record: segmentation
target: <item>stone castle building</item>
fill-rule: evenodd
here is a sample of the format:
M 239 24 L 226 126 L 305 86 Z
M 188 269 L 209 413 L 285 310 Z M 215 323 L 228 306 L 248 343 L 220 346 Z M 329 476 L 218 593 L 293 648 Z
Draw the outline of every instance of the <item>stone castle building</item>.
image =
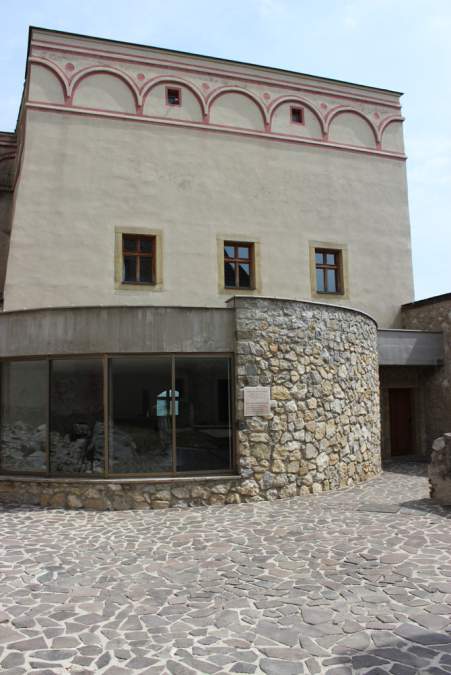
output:
M 345 487 L 373 477 L 381 470 L 381 455 L 426 454 L 432 438 L 450 428 L 449 296 L 414 303 L 402 115 L 400 93 L 255 65 L 41 29 L 30 28 L 24 91 L 16 131 L 0 133 L 0 284 L 3 306 L 0 316 L 1 399 L 0 404 L 0 498 L 54 506 L 101 508 L 153 508 L 275 499 Z

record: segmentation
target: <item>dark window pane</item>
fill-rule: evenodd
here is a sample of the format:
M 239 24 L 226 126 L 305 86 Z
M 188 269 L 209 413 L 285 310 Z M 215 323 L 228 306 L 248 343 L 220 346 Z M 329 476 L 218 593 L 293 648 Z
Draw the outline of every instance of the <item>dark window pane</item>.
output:
M 324 282 L 323 270 L 321 269 L 317 269 L 316 272 L 316 277 L 317 291 L 319 292 L 323 292 L 325 291 Z
M 319 252 L 316 252 L 315 255 L 315 260 L 317 264 L 323 264 L 324 260 L 324 258 L 323 253 Z
M 303 109 L 301 108 L 293 108 L 295 107 L 291 108 L 291 118 L 293 122 L 298 123 L 303 123 Z
M 109 449 L 110 471 L 117 473 L 167 473 L 172 471 L 172 426 L 171 357 L 118 357 L 110 360 L 110 444 Z
M 133 252 L 137 250 L 137 239 L 132 237 L 127 237 L 125 234 L 123 237 L 123 250 L 129 252 Z
M 327 264 L 331 265 L 335 265 L 336 263 L 336 254 L 334 253 L 327 253 L 326 258 L 326 260 Z
M 226 358 L 175 358 L 176 380 L 181 383 L 180 408 L 176 424 L 177 472 L 192 471 L 226 470 L 231 468 L 231 427 L 229 411 L 230 407 L 230 360 Z
M 226 257 L 233 258 L 234 256 L 235 249 L 234 246 L 232 246 L 226 245 L 224 248 L 224 256 Z
M 140 257 L 140 282 L 153 283 L 152 259 L 151 257 Z
M 6 362 L 1 367 L 0 440 L 0 466 L 5 471 L 28 472 L 43 472 L 47 471 L 46 447 L 47 425 L 48 377 L 48 365 L 46 361 Z
M 248 259 L 249 257 L 249 247 L 239 247 L 238 250 L 238 257 Z
M 336 274 L 335 270 L 327 270 L 327 288 L 328 292 L 337 292 L 336 278 Z
M 149 237 L 147 238 L 141 238 L 140 241 L 140 251 L 146 253 L 151 253 L 153 250 L 153 239 Z
M 50 383 L 50 470 L 52 474 L 102 474 L 104 469 L 103 382 L 103 368 L 101 359 L 62 359 L 52 361 Z
M 137 281 L 137 261 L 136 256 L 124 256 L 123 263 L 123 282 L 133 282 Z
M 168 88 L 167 93 L 167 101 L 169 105 L 180 105 L 180 90 L 175 88 Z
M 235 263 L 225 263 L 224 269 L 225 271 L 225 286 L 228 287 L 235 287 L 236 285 L 235 274 Z
M 250 264 L 239 263 L 239 288 L 250 288 L 251 284 L 250 269 Z

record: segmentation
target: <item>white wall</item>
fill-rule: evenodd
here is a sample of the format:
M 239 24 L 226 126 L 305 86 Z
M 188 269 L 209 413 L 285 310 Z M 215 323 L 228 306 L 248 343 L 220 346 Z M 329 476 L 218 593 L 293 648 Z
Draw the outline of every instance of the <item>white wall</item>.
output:
M 171 126 L 30 110 L 28 114 L 24 163 L 16 204 L 5 292 L 5 310 L 50 306 L 140 304 L 202 306 L 223 306 L 228 295 L 218 292 L 217 236 L 241 236 L 260 241 L 262 295 L 310 299 L 309 240 L 347 244 L 349 267 L 349 299 L 333 301 L 366 310 L 386 328 L 396 323 L 400 304 L 412 300 L 413 294 L 405 166 L 400 160 L 293 143 Z M 163 284 L 161 290 L 114 290 L 114 250 L 115 228 L 128 226 L 160 229 L 163 233 Z

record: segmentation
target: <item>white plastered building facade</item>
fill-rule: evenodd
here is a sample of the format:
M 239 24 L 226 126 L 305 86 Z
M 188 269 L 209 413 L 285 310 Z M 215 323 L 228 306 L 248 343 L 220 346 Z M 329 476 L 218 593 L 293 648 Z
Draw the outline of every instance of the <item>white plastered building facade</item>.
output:
M 400 304 L 413 298 L 410 240 L 401 111 L 397 93 L 208 58 L 32 30 L 24 104 L 24 152 L 14 214 L 4 294 L 6 311 L 44 307 L 101 305 L 224 306 L 225 296 L 218 266 L 218 239 L 258 242 L 256 294 L 297 299 L 318 299 L 309 274 L 311 243 L 331 245 L 347 252 L 344 293 L 326 299 L 367 311 L 385 328 L 397 325 Z M 115 282 L 115 232 L 126 229 L 159 234 L 160 274 L 154 289 L 123 288 Z M 169 86 L 180 90 L 181 105 L 169 106 L 165 98 Z M 302 109 L 303 123 L 293 123 L 289 113 L 294 106 Z
M 398 92 L 243 63 L 31 27 L 24 90 L 16 133 L 0 133 L 0 288 L 4 294 L 0 318 L 0 497 L 71 508 L 154 508 L 275 499 L 345 487 L 376 476 L 381 466 L 379 377 L 382 373 L 385 455 L 397 445 L 390 435 L 390 405 L 397 406 L 411 426 L 407 404 L 415 408 L 415 428 L 399 440 L 405 450 L 423 450 L 424 407 L 420 388 L 442 356 L 440 334 L 401 330 L 401 305 L 414 299 L 402 115 Z M 261 394 L 266 405 L 246 408 L 245 400 Z M 403 367 L 409 364 L 424 369 L 413 378 Z M 400 395 L 415 386 L 415 396 Z M 95 497 L 88 484 L 96 479 Z

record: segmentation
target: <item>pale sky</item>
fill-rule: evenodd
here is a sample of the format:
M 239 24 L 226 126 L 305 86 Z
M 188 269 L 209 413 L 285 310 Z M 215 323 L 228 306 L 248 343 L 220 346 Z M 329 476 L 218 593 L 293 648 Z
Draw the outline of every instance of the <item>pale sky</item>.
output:
M 37 26 L 245 61 L 405 92 L 402 100 L 405 128 L 416 299 L 451 291 L 451 139 L 450 120 L 451 98 L 451 0 L 266 0 L 17 0 L 0 0 L 0 131 L 14 130 L 22 91 L 29 24 Z

